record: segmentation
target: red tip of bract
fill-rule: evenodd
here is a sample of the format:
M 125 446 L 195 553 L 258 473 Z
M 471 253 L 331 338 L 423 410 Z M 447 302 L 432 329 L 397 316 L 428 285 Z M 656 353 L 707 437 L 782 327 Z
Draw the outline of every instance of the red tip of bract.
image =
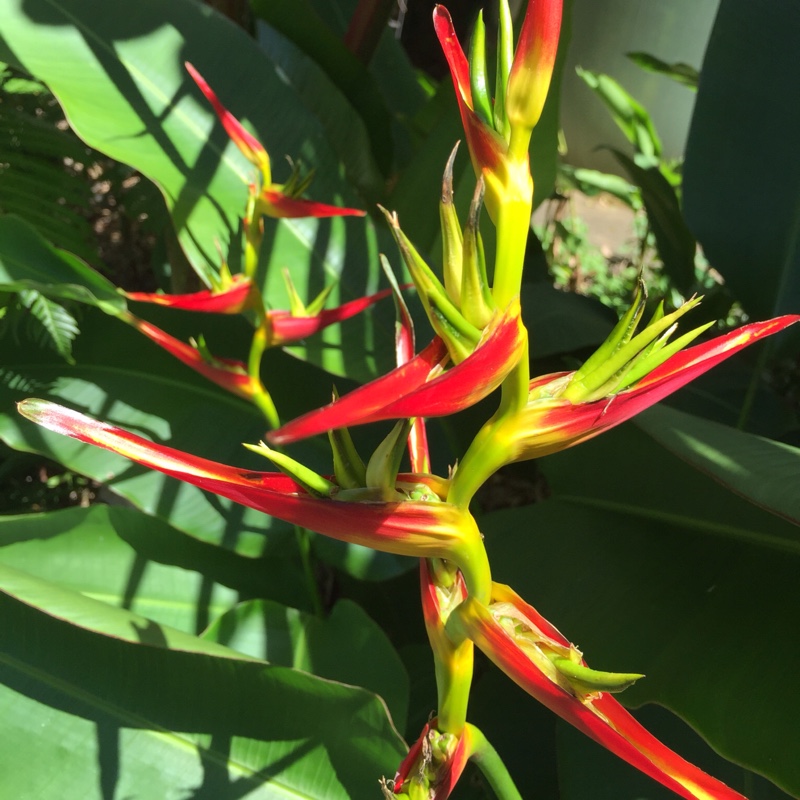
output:
M 434 28 L 450 69 L 468 146 L 476 175 L 480 176 L 485 168 L 495 172 L 506 152 L 506 142 L 473 111 L 468 61 L 459 42 L 449 13 L 444 6 L 436 5 L 433 14 Z
M 516 302 L 505 314 L 499 315 L 488 325 L 483 338 L 472 354 L 459 364 L 440 374 L 435 373 L 446 364 L 448 350 L 440 338 L 435 338 L 428 347 L 406 364 L 324 407 L 308 413 L 268 434 L 268 439 L 275 444 L 284 444 L 337 428 L 391 419 L 444 416 L 455 413 L 473 405 L 496 389 L 522 355 L 525 343 L 520 331 L 518 314 L 519 306 Z
M 310 217 L 323 218 L 338 216 L 365 216 L 365 211 L 335 206 L 304 199 L 290 197 L 277 190 L 267 188 L 262 193 L 261 212 L 271 217 L 278 218 L 306 218 Z
M 520 124 L 532 129 L 538 121 L 546 99 L 557 53 L 562 14 L 562 0 L 530 0 L 519 38 L 509 79 L 506 106 L 510 124 Z
M 370 306 L 391 294 L 392 289 L 386 289 L 372 295 L 353 300 L 332 309 L 324 310 L 313 316 L 294 316 L 288 311 L 275 311 L 269 312 L 271 331 L 270 342 L 272 346 L 279 346 L 301 340 L 318 332 L 328 326 L 348 319 L 362 312 Z
M 252 398 L 252 384 L 245 365 L 241 362 L 233 359 L 216 358 L 208 360 L 194 347 L 173 337 L 157 327 L 143 320 L 133 317 L 129 321 L 136 329 L 193 370 L 230 392 L 248 400 Z
M 599 693 L 592 699 L 580 699 L 561 687 L 541 672 L 494 618 L 488 609 L 474 604 L 469 635 L 486 655 L 522 688 L 555 713 L 618 756 L 687 800 L 745 800 L 742 796 L 683 759 L 650 734 L 608 693 Z M 570 643 L 530 606 L 506 586 L 494 585 L 492 598 L 494 602 L 511 603 L 545 634 L 568 647 Z
M 217 291 L 207 290 L 181 295 L 174 295 L 158 293 L 125 292 L 125 297 L 130 300 L 155 304 L 190 311 L 219 314 L 237 314 L 254 307 L 259 303 L 259 293 L 250 279 L 243 275 L 235 275 L 229 288 Z
M 138 463 L 238 503 L 330 537 L 387 552 L 423 558 L 452 558 L 454 548 L 464 539 L 463 531 L 472 519 L 448 503 L 414 502 L 387 503 L 375 502 L 365 503 L 347 502 L 310 495 L 284 473 L 248 471 L 191 455 L 156 443 L 45 400 L 27 399 L 18 404 L 19 413 L 32 421 L 54 431 L 122 455 Z M 477 536 L 477 528 L 469 533 Z
M 240 122 L 224 107 L 208 84 L 190 62 L 185 62 L 185 67 L 218 116 L 227 134 L 249 161 L 269 174 L 270 163 L 268 155 L 262 144 L 242 126 Z
M 763 322 L 753 323 L 704 343 L 686 349 L 675 354 L 632 387 L 613 396 L 592 402 L 575 404 L 560 399 L 532 401 L 525 409 L 513 435 L 518 459 L 536 458 L 559 451 L 591 438 L 625 421 L 658 402 L 749 345 L 778 332 L 799 321 L 800 315 L 789 315 Z M 532 389 L 560 376 L 554 375 L 535 379 L 531 384 Z

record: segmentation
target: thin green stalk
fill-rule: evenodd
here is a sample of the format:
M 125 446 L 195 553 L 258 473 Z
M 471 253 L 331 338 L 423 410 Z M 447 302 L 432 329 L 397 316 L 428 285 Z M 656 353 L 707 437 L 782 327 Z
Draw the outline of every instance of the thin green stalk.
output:
M 311 558 L 311 548 L 309 531 L 301 526 L 295 526 L 295 534 L 301 559 L 302 568 L 314 613 L 317 617 L 322 618 L 323 614 L 323 606 L 319 591 L 319 587 L 315 578 Z
M 252 338 L 248 362 L 248 375 L 254 388 L 253 399 L 254 404 L 261 410 L 270 428 L 275 429 L 280 426 L 279 414 L 270 394 L 261 381 L 260 376 L 261 360 L 268 345 L 269 337 L 268 319 L 263 315 Z
M 471 760 L 476 764 L 490 785 L 499 800 L 522 800 L 522 796 L 516 787 L 504 763 L 495 749 L 489 742 L 481 731 L 473 725 L 468 724 L 469 733 L 472 746 Z

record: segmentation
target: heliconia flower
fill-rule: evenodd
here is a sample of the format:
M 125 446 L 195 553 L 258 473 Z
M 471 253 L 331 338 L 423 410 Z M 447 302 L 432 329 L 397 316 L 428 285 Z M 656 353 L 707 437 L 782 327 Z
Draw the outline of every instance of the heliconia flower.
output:
M 535 458 L 559 451 L 595 436 L 625 421 L 658 402 L 742 349 L 799 321 L 800 315 L 788 315 L 771 320 L 750 324 L 704 343 L 677 352 L 629 388 L 590 402 L 572 402 L 559 396 L 574 373 L 558 373 L 539 377 L 530 382 L 528 404 L 519 415 L 508 421 L 507 434 L 514 460 Z
M 428 800 L 447 800 L 455 786 L 467 763 L 471 750 L 472 726 L 467 725 L 459 736 L 438 731 L 436 718 L 425 725 L 421 734 L 401 763 L 391 784 L 391 790 L 383 784 L 385 798 L 397 797 L 414 800 L 418 797 Z
M 212 289 L 180 295 L 160 293 L 124 292 L 124 296 L 130 300 L 149 303 L 183 310 L 219 314 L 237 314 L 252 308 L 256 308 L 261 304 L 259 291 L 251 279 L 242 274 L 231 276 L 229 285 L 221 289 Z
M 267 216 L 278 218 L 299 218 L 314 217 L 318 218 L 338 216 L 365 216 L 366 211 L 336 206 L 296 197 L 283 193 L 280 185 L 273 185 L 262 191 L 256 209 Z
M 618 756 L 687 800 L 744 800 L 743 796 L 684 760 L 644 729 L 626 709 L 605 690 L 575 683 L 553 667 L 550 659 L 560 652 L 579 652 L 560 632 L 507 586 L 492 584 L 492 603 L 487 607 L 471 596 L 454 611 L 463 630 L 493 662 L 527 692 L 555 713 Z M 577 666 L 577 672 L 585 670 L 590 676 L 594 674 L 582 661 Z
M 260 169 L 266 183 L 271 183 L 270 160 L 267 151 L 259 141 L 243 127 L 241 123 L 225 108 L 211 88 L 205 80 L 191 63 L 185 61 L 184 66 L 213 108 L 229 137 L 252 164 Z
M 472 516 L 432 496 L 442 489 L 442 481 L 432 476 L 398 474 L 398 486 L 422 486 L 428 499 L 397 502 L 360 502 L 337 498 L 337 494 L 323 498 L 308 493 L 294 480 L 283 473 L 245 470 L 188 454 L 154 442 L 46 400 L 28 399 L 17 404 L 22 416 L 50 430 L 122 455 L 140 464 L 238 503 L 333 538 L 400 555 L 451 560 L 461 569 L 468 587 L 480 596 L 488 593 L 488 579 L 483 564 L 475 564 L 475 547 L 482 548 L 480 534 Z
M 240 361 L 211 356 L 202 346 L 193 346 L 172 336 L 156 326 L 127 313 L 121 318 L 186 365 L 209 380 L 234 394 L 248 400 L 252 399 L 255 387 L 244 363 Z
M 247 159 L 261 171 L 261 185 L 258 195 L 256 213 L 278 218 L 326 217 L 339 216 L 365 216 L 365 211 L 340 207 L 303 199 L 299 196 L 306 187 L 307 181 L 296 182 L 294 175 L 286 185 L 272 183 L 270 158 L 264 146 L 225 108 L 211 88 L 192 64 L 185 62 L 185 66 L 190 75 L 214 109 L 227 134 Z
M 267 435 L 272 444 L 284 444 L 336 428 L 390 419 L 443 416 L 455 413 L 477 403 L 497 388 L 525 351 L 526 342 L 519 320 L 519 304 L 517 300 L 502 314 L 497 314 L 487 327 L 477 347 L 465 360 L 446 371 L 447 348 L 438 336 L 420 353 L 402 366 L 321 408 L 299 417 Z
M 434 28 L 450 70 L 470 154 L 476 174 L 480 176 L 484 169 L 495 171 L 501 169 L 507 148 L 506 140 L 475 112 L 472 95 L 469 63 L 456 34 L 450 14 L 444 6 L 438 4 L 434 9 L 433 16 Z
M 280 346 L 301 340 L 318 332 L 328 326 L 351 318 L 392 293 L 392 289 L 385 289 L 371 295 L 352 300 L 332 309 L 325 309 L 311 315 L 295 315 L 291 311 L 279 310 L 272 310 L 267 312 L 270 330 L 269 342 L 271 346 Z
M 512 129 L 516 126 L 530 130 L 536 125 L 540 117 L 548 91 L 557 53 L 562 14 L 562 0 L 529 0 L 509 77 L 506 101 L 506 113 Z

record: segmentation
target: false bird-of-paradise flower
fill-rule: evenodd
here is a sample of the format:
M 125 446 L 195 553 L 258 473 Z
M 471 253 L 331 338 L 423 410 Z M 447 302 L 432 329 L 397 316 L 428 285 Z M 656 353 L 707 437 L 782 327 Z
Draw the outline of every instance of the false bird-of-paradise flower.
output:
M 18 403 L 18 411 L 28 419 L 51 430 L 122 455 L 138 463 L 246 506 L 333 538 L 362 545 L 390 553 L 425 558 L 442 558 L 457 564 L 470 591 L 481 597 L 488 597 L 490 579 L 479 532 L 472 516 L 439 499 L 443 481 L 432 475 L 398 474 L 397 487 L 410 499 L 396 502 L 351 499 L 345 491 L 332 491 L 329 496 L 314 495 L 285 473 L 249 471 L 191 455 L 151 441 L 46 400 L 28 399 Z
M 590 401 L 574 402 L 562 396 L 575 373 L 562 373 L 538 377 L 530 383 L 528 403 L 519 415 L 509 420 L 506 429 L 513 460 L 536 458 L 562 450 L 593 437 L 627 420 L 671 394 L 744 348 L 799 321 L 800 315 L 789 315 L 763 322 L 752 323 L 706 342 L 675 353 L 630 387 Z
M 243 362 L 233 359 L 219 358 L 210 354 L 202 342 L 192 345 L 177 339 L 156 326 L 131 314 L 126 314 L 120 318 L 186 365 L 212 382 L 236 395 L 251 401 L 254 393 L 257 389 Z
M 271 346 L 280 346 L 298 341 L 312 335 L 333 324 L 342 322 L 363 312 L 370 306 L 392 294 L 392 289 L 385 289 L 371 295 L 354 299 L 334 308 L 321 310 L 314 314 L 299 315 L 287 310 L 272 310 L 267 312 L 268 322 L 270 330 L 269 342 Z
M 498 33 L 498 66 L 493 101 L 486 84 L 484 26 L 480 15 L 473 34 L 473 41 L 469 61 L 459 42 L 448 11 L 441 5 L 436 6 L 433 13 L 434 27 L 450 69 L 471 158 L 476 174 L 485 176 L 487 189 L 486 202 L 490 215 L 495 218 L 503 197 L 525 195 L 530 189 L 530 177 L 528 173 L 528 147 L 532 130 L 540 117 L 552 75 L 558 44 L 562 12 L 562 0 L 536 0 L 529 4 L 512 63 L 513 36 L 507 0 L 501 0 Z
M 359 388 L 328 405 L 299 417 L 267 435 L 273 444 L 284 444 L 333 429 L 383 420 L 450 415 L 475 404 L 497 388 L 525 351 L 525 338 L 519 322 L 519 304 L 517 300 L 502 314 L 497 314 L 488 325 L 472 354 L 449 370 L 443 371 L 448 360 L 447 347 L 438 336 L 418 355 L 389 373 Z
M 507 143 L 503 136 L 476 112 L 473 100 L 470 78 L 470 65 L 459 41 L 448 10 L 442 4 L 434 7 L 433 18 L 434 28 L 450 70 L 470 154 L 476 175 L 480 175 L 486 169 L 493 171 L 500 169 L 507 149 Z
M 260 293 L 251 279 L 243 274 L 237 274 L 229 278 L 226 285 L 221 288 L 208 289 L 192 293 L 177 295 L 162 293 L 124 292 L 124 296 L 129 300 L 154 304 L 183 310 L 217 314 L 238 314 L 250 309 L 257 308 L 261 305 Z
M 743 796 L 684 760 L 649 733 L 609 693 L 621 689 L 639 676 L 597 672 L 586 667 L 578 650 L 553 626 L 507 586 L 492 584 L 492 603 L 487 606 L 470 597 L 451 614 L 460 633 L 467 636 L 503 671 L 527 692 L 561 717 L 618 756 L 687 800 L 744 800 Z
M 324 217 L 339 216 L 365 216 L 365 211 L 320 203 L 299 197 L 307 187 L 308 181 L 297 180 L 294 174 L 286 184 L 276 184 L 272 182 L 271 165 L 269 156 L 263 145 L 225 108 L 209 85 L 192 64 L 186 62 L 185 67 L 203 94 L 212 106 L 229 137 L 249 161 L 260 170 L 261 183 L 255 205 L 255 216 L 263 215 L 280 218 Z

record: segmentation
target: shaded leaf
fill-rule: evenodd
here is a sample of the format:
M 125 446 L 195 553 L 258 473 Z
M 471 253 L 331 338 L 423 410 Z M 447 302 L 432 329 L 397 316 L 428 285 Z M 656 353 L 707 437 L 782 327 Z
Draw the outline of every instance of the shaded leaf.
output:
M 243 603 L 222 616 L 203 634 L 203 638 L 221 643 L 236 650 L 275 664 L 302 670 L 329 679 L 367 688 L 385 699 L 395 724 L 401 731 L 405 728 L 408 705 L 408 679 L 401 661 L 384 633 L 359 606 L 347 600 L 340 600 L 325 620 L 269 601 L 255 600 Z
M 722 0 L 702 66 L 702 77 L 687 144 L 684 172 L 684 203 L 686 219 L 713 267 L 722 274 L 729 288 L 753 318 L 765 318 L 798 308 L 800 301 L 800 167 L 794 133 L 800 126 L 800 106 L 786 100 L 800 93 L 800 72 L 796 67 L 796 43 L 800 34 L 800 7 L 760 1 Z

